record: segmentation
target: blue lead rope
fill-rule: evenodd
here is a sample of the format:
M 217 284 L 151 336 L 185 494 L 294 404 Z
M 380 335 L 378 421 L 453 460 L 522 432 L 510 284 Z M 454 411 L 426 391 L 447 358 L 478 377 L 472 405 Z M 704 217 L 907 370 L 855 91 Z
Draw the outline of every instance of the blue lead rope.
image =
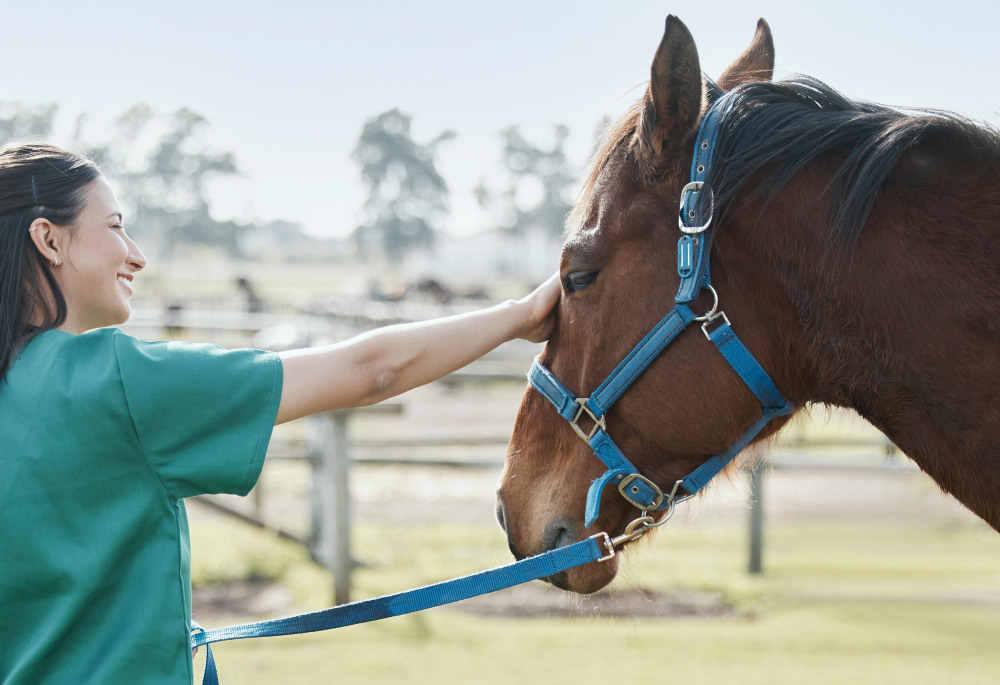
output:
M 192 648 L 202 646 L 207 646 L 206 665 L 202 685 L 219 685 L 219 680 L 210 644 L 230 640 L 297 634 L 339 628 L 419 611 L 485 594 L 556 574 L 610 556 L 603 553 L 601 544 L 596 536 L 576 543 L 500 567 L 404 592 L 360 601 L 315 612 L 284 618 L 216 629 L 206 631 L 194 621 L 190 644 Z

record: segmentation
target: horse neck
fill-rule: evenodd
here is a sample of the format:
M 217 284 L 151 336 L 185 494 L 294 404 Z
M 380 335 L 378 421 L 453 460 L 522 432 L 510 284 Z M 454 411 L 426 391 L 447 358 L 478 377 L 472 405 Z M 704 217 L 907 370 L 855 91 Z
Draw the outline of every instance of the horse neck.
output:
M 1000 187 L 980 183 L 969 174 L 900 179 L 899 174 L 889 178 L 855 244 L 835 240 L 828 207 L 818 200 L 811 205 L 802 198 L 821 198 L 831 170 L 818 164 L 783 190 L 757 223 L 742 222 L 723 251 L 735 281 L 756 285 L 742 289 L 754 316 L 770 317 L 783 349 L 771 345 L 772 368 L 786 368 L 778 373 L 793 401 L 822 403 L 851 408 L 883 432 L 941 486 L 1000 531 L 1000 349 L 995 335 L 1000 328 Z M 903 169 L 926 166 L 926 160 L 902 158 Z

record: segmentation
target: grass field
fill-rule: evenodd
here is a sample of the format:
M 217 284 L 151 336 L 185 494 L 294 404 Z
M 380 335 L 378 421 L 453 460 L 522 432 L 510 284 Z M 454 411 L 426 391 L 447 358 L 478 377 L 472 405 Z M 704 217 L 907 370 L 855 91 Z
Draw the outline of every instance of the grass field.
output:
M 643 587 L 662 592 L 685 588 L 718 592 L 735 611 L 726 618 L 642 618 L 636 617 L 524 618 L 483 617 L 445 608 L 331 632 L 218 644 L 215 655 L 224 682 L 252 685 L 277 682 L 452 683 L 600 683 L 628 678 L 695 680 L 700 683 L 932 683 L 967 684 L 1000 683 L 1000 536 L 978 523 L 929 528 L 824 523 L 769 526 L 765 575 L 753 578 L 745 573 L 745 532 L 738 526 L 681 525 L 667 528 L 628 554 L 614 588 Z M 502 534 L 494 528 L 446 526 L 377 527 L 358 525 L 353 545 L 366 566 L 355 572 L 354 599 L 402 590 L 509 562 Z M 193 577 L 196 586 L 251 576 L 273 578 L 287 588 L 293 604 L 286 613 L 321 609 L 330 603 L 329 575 L 309 562 L 299 548 L 222 518 L 192 514 Z M 211 627 L 260 618 L 229 616 L 205 621 Z M 198 683 L 204 660 L 201 651 L 194 661 Z

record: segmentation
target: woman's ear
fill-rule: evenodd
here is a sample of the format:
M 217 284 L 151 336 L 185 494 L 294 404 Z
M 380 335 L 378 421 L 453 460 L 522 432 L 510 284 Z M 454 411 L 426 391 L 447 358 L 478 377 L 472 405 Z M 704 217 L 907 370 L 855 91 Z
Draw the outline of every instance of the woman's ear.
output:
M 663 36 L 653 60 L 650 80 L 644 98 L 634 143 L 641 165 L 648 170 L 662 167 L 679 151 L 699 120 L 705 99 L 703 81 L 694 40 L 686 26 L 676 16 L 668 15 Z
M 762 18 L 758 21 L 756 30 L 750 45 L 739 58 L 728 67 L 720 77 L 717 83 L 725 92 L 745 83 L 755 81 L 771 81 L 773 77 L 774 61 L 774 51 L 772 35 L 767 22 Z
M 63 261 L 61 244 L 65 232 L 44 218 L 38 218 L 33 221 L 29 228 L 29 236 L 39 253 L 54 266 L 60 265 Z

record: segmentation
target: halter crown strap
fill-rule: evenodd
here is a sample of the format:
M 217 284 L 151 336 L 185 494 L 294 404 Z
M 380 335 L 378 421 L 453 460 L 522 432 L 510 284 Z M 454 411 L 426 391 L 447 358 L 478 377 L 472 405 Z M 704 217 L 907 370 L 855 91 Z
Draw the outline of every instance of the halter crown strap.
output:
M 679 212 L 679 223 L 682 233 L 678 243 L 678 273 L 681 281 L 674 301 L 679 304 L 687 304 L 696 299 L 702 288 L 710 283 L 710 234 L 707 230 L 711 224 L 714 207 L 714 196 L 711 188 L 705 184 L 714 154 L 721 117 L 724 112 L 726 99 L 724 95 L 712 105 L 700 124 L 696 139 L 689 182 L 682 191 Z

